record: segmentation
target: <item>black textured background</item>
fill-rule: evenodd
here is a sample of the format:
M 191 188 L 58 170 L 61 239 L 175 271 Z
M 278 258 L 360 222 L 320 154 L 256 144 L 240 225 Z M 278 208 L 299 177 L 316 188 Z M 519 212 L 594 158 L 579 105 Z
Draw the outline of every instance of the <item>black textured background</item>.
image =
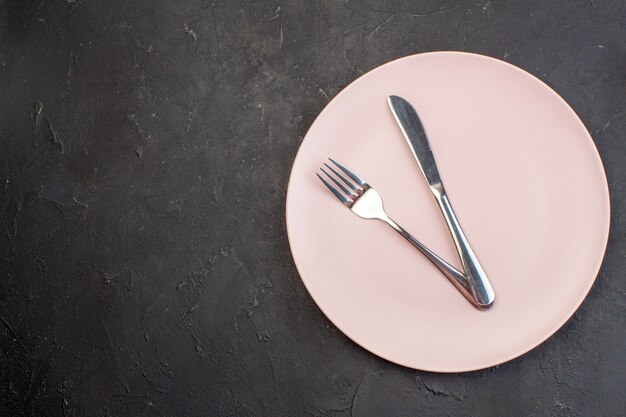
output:
M 625 235 L 624 210 L 626 171 L 626 12 L 623 1 L 419 1 L 49 0 L 0 0 L 0 416 L 373 416 L 626 416 Z M 589 128 L 604 161 L 612 195 L 612 231 L 603 269 L 586 301 L 570 321 L 542 346 L 511 362 L 489 370 L 459 375 L 438 375 L 406 369 L 381 360 L 356 346 L 328 322 L 306 293 L 291 259 L 284 223 L 285 194 L 291 162 L 308 127 L 330 98 L 361 74 L 397 57 L 441 48 L 479 52 L 519 65 L 547 82 L 571 104 Z

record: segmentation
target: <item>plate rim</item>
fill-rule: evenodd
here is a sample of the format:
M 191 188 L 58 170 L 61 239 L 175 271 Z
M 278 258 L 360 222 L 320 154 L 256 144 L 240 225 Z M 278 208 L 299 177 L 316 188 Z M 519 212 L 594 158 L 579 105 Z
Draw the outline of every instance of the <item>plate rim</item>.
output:
M 314 303 L 331 323 L 336 327 L 351 341 L 370 353 L 389 362 L 411 369 L 441 373 L 463 373 L 483 370 L 509 362 L 524 355 L 533 350 L 555 334 L 571 319 L 587 297 L 597 279 L 606 255 L 611 229 L 611 201 L 607 175 L 595 141 L 580 117 L 567 101 L 550 86 L 542 80 L 524 69 L 506 61 L 486 55 L 470 52 L 454 50 L 439 50 L 412 54 L 389 61 L 362 74 L 344 87 L 323 108 L 311 124 L 299 145 L 291 166 L 285 200 L 285 221 L 290 252 L 300 279 Z M 605 194 L 606 211 L 605 215 L 606 223 L 602 254 L 595 267 L 595 272 L 587 287 L 572 307 L 556 325 L 535 343 L 528 346 L 502 359 L 490 361 L 484 365 L 458 368 L 432 367 L 417 367 L 391 358 L 363 345 L 351 337 L 342 327 L 338 325 L 317 301 L 302 275 L 301 268 L 293 251 L 293 233 L 290 229 L 289 201 L 294 167 L 302 155 L 302 147 L 311 131 L 333 103 L 351 87 L 365 77 L 394 64 L 426 55 L 456 55 L 473 57 L 508 67 L 514 69 L 526 77 L 539 82 L 543 89 L 557 98 L 574 117 L 579 126 L 583 129 L 594 150 L 594 157 L 602 173 L 603 185 L 603 194 Z

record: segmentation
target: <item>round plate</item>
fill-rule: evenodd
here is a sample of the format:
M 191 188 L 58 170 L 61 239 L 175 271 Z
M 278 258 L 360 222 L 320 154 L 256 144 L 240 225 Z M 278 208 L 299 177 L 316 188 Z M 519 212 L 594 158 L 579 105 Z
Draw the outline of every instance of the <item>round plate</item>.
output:
M 601 160 L 587 129 L 566 102 L 540 80 L 511 64 L 479 55 L 456 52 L 435 52 L 406 57 L 381 66 L 353 82 L 330 102 L 309 129 L 293 165 L 287 196 L 287 229 L 294 260 L 305 286 L 321 310 L 346 335 L 367 350 L 397 364 L 428 371 L 457 372 L 481 369 L 508 361 L 532 349 L 558 330 L 576 310 L 592 286 L 602 261 L 608 238 L 610 213 L 608 187 Z M 419 112 L 451 201 L 459 219 L 494 288 L 497 300 L 489 311 L 479 311 L 471 306 L 430 262 L 382 221 L 361 219 L 342 205 L 314 175 L 327 157 L 332 157 L 360 175 L 382 195 L 387 213 L 431 249 L 460 269 L 459 262 L 448 230 L 434 198 L 385 101 L 391 93 L 406 98 Z

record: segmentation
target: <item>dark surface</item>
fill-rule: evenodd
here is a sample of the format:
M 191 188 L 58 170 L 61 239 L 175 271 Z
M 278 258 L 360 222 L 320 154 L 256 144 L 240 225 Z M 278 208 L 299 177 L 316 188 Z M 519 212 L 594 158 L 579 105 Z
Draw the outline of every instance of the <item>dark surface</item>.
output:
M 500 416 L 626 416 L 625 235 L 624 210 L 626 175 L 626 11 L 621 1 L 366 1 L 272 1 L 0 0 L 0 279 L 0 416 Z M 381 360 L 352 343 L 325 319 L 304 289 L 291 259 L 285 228 L 284 205 L 289 171 L 299 144 L 316 115 L 334 95 L 362 73 L 393 59 L 418 52 L 443 49 L 475 51 L 516 63 L 548 83 L 572 105 L 591 132 L 603 159 L 612 195 L 612 232 L 602 272 L 583 306 L 557 334 L 531 353 L 496 368 L 464 375 L 438 375 L 406 369 Z

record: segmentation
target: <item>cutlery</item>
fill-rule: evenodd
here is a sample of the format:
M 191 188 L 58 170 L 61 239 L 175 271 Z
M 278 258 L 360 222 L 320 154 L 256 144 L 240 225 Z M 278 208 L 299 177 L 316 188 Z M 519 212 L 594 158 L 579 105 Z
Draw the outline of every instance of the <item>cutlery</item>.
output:
M 471 292 L 466 279 L 463 274 L 425 246 L 388 216 L 383 207 L 382 199 L 378 192 L 357 175 L 335 160 L 328 158 L 335 168 L 325 162 L 324 165 L 331 173 L 323 167 L 319 168 L 326 178 L 317 173 L 315 174 L 333 194 L 347 207 L 353 212 L 364 219 L 377 219 L 386 223 L 406 239 L 429 259 L 474 306 L 481 308 L 481 305 L 477 304 Z
M 414 156 L 436 199 L 443 214 L 453 239 L 460 258 L 470 291 L 477 305 L 483 308 L 489 308 L 495 299 L 495 295 L 487 277 L 465 235 L 454 212 L 444 187 L 431 149 L 424 129 L 417 113 L 411 104 L 399 96 L 391 95 L 388 99 L 388 103 L 395 118 L 403 134 L 409 145 Z

